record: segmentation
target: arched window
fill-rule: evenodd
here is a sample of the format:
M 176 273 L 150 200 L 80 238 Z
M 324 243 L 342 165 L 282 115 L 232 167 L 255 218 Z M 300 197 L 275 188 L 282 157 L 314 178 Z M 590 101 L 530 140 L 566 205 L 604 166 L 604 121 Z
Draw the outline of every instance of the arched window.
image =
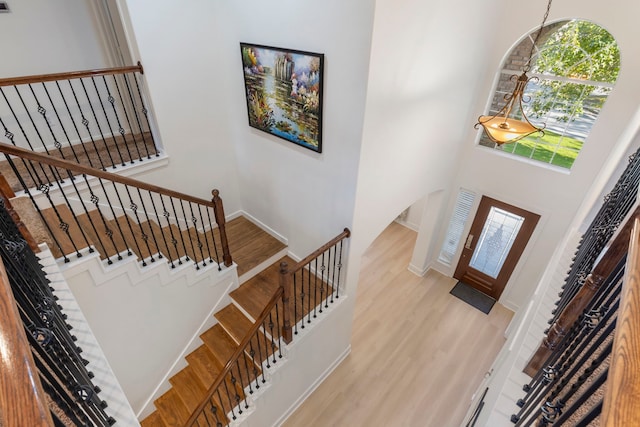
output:
M 597 117 L 616 81 L 620 66 L 620 56 L 617 44 L 612 35 L 594 23 L 572 19 L 545 26 L 534 52 L 530 75 L 539 79 L 532 79 L 525 90 L 525 99 L 530 101 L 524 105 L 525 113 L 534 126 L 546 125 L 544 136 L 534 134 L 519 141 L 501 146 L 502 151 L 560 167 L 570 169 L 581 149 Z M 513 49 L 503 65 L 500 77 L 494 96 L 490 114 L 494 114 L 502 107 L 504 95 L 513 91 L 513 84 L 510 80 L 511 76 L 520 74 L 530 51 L 535 31 Z M 478 144 L 494 148 L 494 143 L 483 134 Z

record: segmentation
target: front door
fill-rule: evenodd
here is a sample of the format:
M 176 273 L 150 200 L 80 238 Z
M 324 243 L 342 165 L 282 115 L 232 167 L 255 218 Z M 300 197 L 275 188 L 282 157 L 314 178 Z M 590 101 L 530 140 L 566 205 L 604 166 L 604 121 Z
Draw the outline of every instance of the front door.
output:
M 540 217 L 536 214 L 491 198 L 483 196 L 481 200 L 454 275 L 455 278 L 498 300 L 526 245 Z

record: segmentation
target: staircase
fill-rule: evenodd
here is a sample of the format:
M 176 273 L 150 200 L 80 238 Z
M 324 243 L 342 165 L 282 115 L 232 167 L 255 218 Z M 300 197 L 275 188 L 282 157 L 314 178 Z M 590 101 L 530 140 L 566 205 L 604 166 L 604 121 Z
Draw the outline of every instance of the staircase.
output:
M 216 313 L 215 317 L 218 323 L 201 334 L 202 345 L 186 356 L 187 366 L 169 379 L 172 388 L 154 401 L 157 410 L 140 422 L 143 427 L 183 426 L 191 414 L 205 397 L 207 391 L 247 333 L 278 287 L 280 262 L 295 263 L 290 257 L 284 257 L 247 281 L 230 294 L 234 301 Z M 236 385 L 228 384 L 229 388 L 233 387 L 244 400 L 244 390 Z M 254 363 L 249 359 L 246 364 Z
M 155 393 L 155 411 L 143 420 L 142 425 L 175 426 L 208 424 L 227 425 L 253 409 L 272 418 L 284 416 L 292 402 L 303 398 L 313 385 L 295 380 L 293 384 L 284 384 L 285 392 L 274 392 L 267 405 L 256 408 L 250 396 L 267 386 L 271 376 L 308 370 L 310 382 L 327 375 L 326 366 L 334 366 L 348 354 L 344 344 L 326 345 L 320 362 L 314 353 L 313 364 L 295 356 L 277 373 L 271 368 L 286 357 L 287 351 L 309 355 L 315 351 L 312 339 L 300 339 L 301 345 L 286 348 L 298 330 L 309 332 L 306 337 L 327 335 L 345 319 L 334 316 L 324 328 L 312 330 L 312 319 L 339 299 L 344 240 L 351 236 L 348 228 L 299 262 L 282 256 L 287 247 L 242 215 L 227 222 L 217 189 L 212 192 L 213 199 L 203 199 L 143 182 L 107 171 L 162 156 L 153 139 L 141 88 L 142 66 L 0 80 L 0 87 L 11 86 L 19 98 L 28 89 L 34 98 L 22 103 L 31 130 L 26 131 L 19 116 L 14 113 L 9 124 L 0 120 L 10 145 L 0 142 L 0 150 L 8 161 L 0 163 L 0 192 L 7 196 L 32 235 L 26 240 L 46 243 L 59 263 L 67 264 L 92 252 L 91 261 L 102 273 L 98 285 L 113 280 L 115 275 L 126 276 L 123 259 L 137 260 L 138 267 L 167 264 L 160 286 L 174 282 L 174 273 L 191 264 L 190 276 L 199 275 L 199 283 L 208 283 L 213 276 L 217 285 L 234 276 L 223 295 L 240 284 L 228 297 L 210 305 L 211 296 L 189 301 L 192 314 L 212 312 L 220 301 L 233 301 L 213 315 L 215 319 L 200 325 L 200 341 L 185 348 L 185 364 L 173 366 Z M 70 105 L 65 95 L 91 84 L 96 94 L 87 95 L 87 105 Z M 159 356 L 152 359 L 138 351 L 142 363 L 121 365 L 159 372 L 168 371 L 147 361 L 163 362 Z M 46 95 L 48 88 L 58 90 L 60 99 L 46 101 L 30 88 L 32 84 L 41 84 Z M 119 304 L 127 290 L 115 279 L 109 289 L 116 289 Z M 189 342 L 192 323 L 174 336 Z M 88 264 L 70 263 L 71 268 L 86 274 Z M 139 268 L 132 275 L 150 277 L 149 269 Z M 169 346 L 161 354 L 175 361 Z M 135 382 L 139 372 L 121 376 Z M 158 331 L 163 332 L 174 325 L 160 324 Z M 122 336 L 110 343 L 122 347 Z M 238 278 L 228 268 L 235 262 Z M 273 382 L 270 386 L 281 390 L 283 383 Z M 139 309 L 138 299 L 127 308 Z M 166 297 L 163 301 L 172 305 L 176 300 Z M 42 117 L 31 116 L 30 111 L 37 111 Z M 114 97 L 122 89 L 126 96 Z M 90 312 L 102 313 L 99 307 Z M 147 343 L 145 348 L 158 350 Z

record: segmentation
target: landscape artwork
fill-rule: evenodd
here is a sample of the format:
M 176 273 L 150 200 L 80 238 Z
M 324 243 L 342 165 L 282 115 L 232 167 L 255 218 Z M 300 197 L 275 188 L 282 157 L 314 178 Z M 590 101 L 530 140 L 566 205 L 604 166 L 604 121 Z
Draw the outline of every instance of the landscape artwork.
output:
M 250 126 L 292 142 L 319 153 L 322 151 L 322 87 L 324 55 L 315 53 L 250 44 L 240 43 L 242 58 L 249 123 Z

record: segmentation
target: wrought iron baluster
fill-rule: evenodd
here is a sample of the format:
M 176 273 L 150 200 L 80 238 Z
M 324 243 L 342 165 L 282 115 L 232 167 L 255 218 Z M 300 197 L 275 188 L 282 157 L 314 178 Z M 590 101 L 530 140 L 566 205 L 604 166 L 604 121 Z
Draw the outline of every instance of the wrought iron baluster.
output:
M 244 363 L 245 367 L 245 371 L 247 375 L 247 381 L 249 389 L 249 394 L 253 394 L 252 382 L 251 375 L 251 371 L 249 368 L 249 364 L 247 360 L 246 354 L 243 354 Z M 248 342 L 251 343 L 251 342 L 252 341 Z M 245 350 L 246 352 L 246 347 Z
M 312 276 L 310 268 L 310 264 L 307 264 L 306 269 L 307 267 L 307 283 L 308 287 L 307 298 L 307 306 L 308 304 L 307 311 L 307 323 L 311 323 L 312 305 L 311 290 L 311 286 Z
M 274 365 L 277 361 L 275 355 L 276 357 L 276 349 L 277 347 L 275 343 L 274 334 L 274 323 L 272 315 L 273 310 L 269 314 L 269 334 L 271 342 L 271 351 L 273 358 Z M 277 303 L 275 308 L 277 313 Z
M 318 291 L 317 287 L 318 283 L 318 258 L 315 258 L 315 260 L 310 262 L 314 263 L 313 272 L 314 291 L 313 298 L 313 305 L 314 307 L 313 312 L 314 310 L 313 318 L 317 318 L 318 297 L 317 296 Z M 312 268 L 311 265 L 309 265 L 309 269 L 311 272 Z M 321 303 L 320 306 L 322 308 Z
M 160 233 L 161 235 L 168 254 L 167 255 L 173 267 L 173 261 L 171 261 L 170 250 L 166 238 L 165 234 L 160 225 L 160 217 L 157 210 L 153 197 L 152 193 L 149 191 L 147 191 L 152 204 L 153 210 L 155 216 L 158 220 L 158 226 L 160 229 Z M 156 239 L 156 245 L 158 249 L 158 257 L 160 260 L 163 256 L 160 247 Z M 154 241 L 156 235 L 153 231 L 151 220 L 149 220 L 149 225 L 151 233 L 154 237 Z
M 128 144 L 126 136 L 126 131 L 123 126 L 119 115 L 117 110 L 115 106 L 115 99 L 112 95 L 108 85 L 105 78 L 105 86 L 107 87 L 108 95 L 109 95 L 108 99 L 112 107 L 116 120 L 118 126 L 118 130 L 123 139 L 124 145 L 126 149 L 131 164 L 134 164 L 134 159 Z M 126 120 L 128 121 L 128 117 L 125 105 L 123 101 L 117 81 L 116 76 L 112 74 L 112 78 L 122 105 Z M 125 166 L 125 161 L 121 154 L 122 166 Z M 130 124 L 128 128 L 131 128 Z M 135 138 L 134 141 L 135 144 Z
M 98 177 L 98 182 L 107 201 L 107 205 L 111 212 L 113 218 L 111 222 L 115 223 L 116 227 L 117 228 L 122 239 L 128 256 L 133 255 L 128 245 L 122 229 L 117 218 L 114 208 L 114 204 L 112 203 L 106 190 L 102 179 Z M 104 217 L 102 217 L 105 224 L 107 234 L 111 239 L 112 235 L 112 231 L 109 227 Z M 117 255 L 118 260 L 122 260 L 121 252 L 116 249 Z M 120 202 L 120 206 L 123 206 L 116 188 L 114 185 L 114 189 Z M 97 208 L 99 206 L 95 203 Z
M 0 88 L 0 92 L 5 100 L 6 103 L 27 144 L 32 151 L 34 150 L 33 146 L 23 126 L 14 110 L 14 109 L 1 86 Z M 28 162 L 32 167 L 37 179 L 34 183 L 41 184 L 46 181 L 47 177 L 46 173 L 42 165 L 40 165 L 41 170 L 44 177 L 45 181 L 42 180 L 36 170 L 32 162 Z M 2 121 L 3 128 L 5 129 L 5 136 L 11 140 L 12 144 L 17 145 L 14 141 L 14 134 L 10 132 Z
M 196 246 L 199 248 L 202 259 L 203 267 L 206 266 L 206 261 L 205 256 L 203 250 L 203 245 L 200 238 L 200 234 L 197 228 L 197 219 L 194 213 L 193 209 L 193 205 L 191 202 L 187 202 L 190 209 L 191 219 L 193 226 L 193 231 L 195 235 L 197 242 Z M 193 237 L 189 232 L 192 248 L 194 252 L 194 261 L 197 269 L 199 269 L 197 261 L 197 255 L 194 245 L 193 241 Z M 184 215 L 184 206 L 181 199 L 181 204 Z M 188 228 L 188 222 L 187 225 Z
M 344 240 L 340 240 L 340 251 L 338 265 L 337 279 L 337 283 L 335 284 L 336 292 L 336 298 L 339 298 L 340 282 L 341 275 L 342 261 L 342 256 L 343 244 Z
M 147 155 L 149 159 L 151 158 L 149 154 L 148 149 L 144 140 L 144 131 L 142 126 L 140 120 L 137 109 L 135 100 L 129 81 L 128 74 L 124 73 L 123 77 L 131 103 L 133 107 L 133 114 L 135 118 L 135 122 L 137 123 L 141 138 L 143 138 L 143 144 L 147 151 Z M 139 160 L 142 161 L 143 157 L 140 151 L 136 142 L 135 146 L 139 156 Z
M 229 392 L 229 391 L 226 379 L 223 381 L 225 392 L 226 392 L 226 396 L 230 404 L 230 410 L 232 415 L 232 419 L 236 421 L 237 417 L 234 410 L 235 406 L 233 403 L 235 399 L 233 398 Z
M 266 366 L 267 368 L 271 368 L 270 362 L 270 358 L 271 354 L 269 351 L 270 346 L 269 345 L 267 336 L 266 331 L 267 329 L 265 324 L 266 320 L 266 319 L 262 321 L 261 327 L 264 332 L 262 335 L 266 356 L 265 360 Z
M 151 126 L 149 120 L 147 107 L 146 109 L 145 105 L 144 98 L 140 88 L 140 85 L 138 81 L 138 75 L 134 73 L 134 80 L 141 103 L 142 107 L 142 112 L 144 116 L 148 130 L 151 131 Z M 155 152 L 155 156 L 158 157 L 159 155 L 158 148 L 155 144 L 155 141 L 153 139 L 153 135 L 150 133 L 152 140 L 154 143 Z M 145 141 L 145 148 L 147 146 L 144 134 L 146 133 L 142 132 L 143 141 Z
M 158 258 L 161 259 L 162 255 L 160 251 L 160 247 L 157 240 L 156 234 L 153 230 L 151 225 L 151 221 L 148 210 L 145 205 L 140 189 L 136 187 L 137 193 L 138 193 L 138 197 L 142 205 L 142 209 L 144 213 L 146 218 L 146 222 L 149 230 L 149 234 L 146 234 L 143 227 L 141 223 L 139 223 L 141 229 L 143 234 L 143 239 L 145 239 L 144 235 L 148 236 L 146 237 L 151 236 L 157 252 Z M 151 253 L 151 262 L 155 262 L 155 258 L 153 257 L 153 253 Z M 155 205 L 152 206 L 155 212 Z M 151 196 L 152 205 L 153 204 L 153 200 Z M 157 211 L 156 214 L 157 217 Z
M 139 227 L 141 231 L 141 237 L 146 246 L 151 262 L 154 262 L 153 252 L 150 247 L 148 240 L 148 235 L 145 234 L 138 214 L 138 205 L 134 201 L 131 195 L 128 185 L 124 185 L 130 204 L 129 206 L 134 214 L 135 218 L 135 222 Z M 144 257 L 134 233 L 133 228 L 131 224 L 128 216 L 123 206 L 124 215 L 127 220 L 131 233 L 139 255 L 141 259 L 142 267 L 147 266 L 146 258 Z
M 182 230 L 179 224 L 179 219 L 176 211 L 175 206 L 173 199 L 173 196 L 168 199 L 170 200 L 174 216 L 176 220 L 176 224 L 184 252 L 185 256 L 185 261 L 189 261 L 190 260 L 189 256 L 182 231 Z
M 80 163 L 75 149 L 71 143 L 71 141 L 63 122 L 57 110 L 56 105 L 53 101 L 50 93 L 48 89 L 46 84 L 42 82 L 42 86 L 46 94 L 49 101 L 49 105 L 54 112 L 56 116 L 59 125 L 67 141 L 69 147 L 76 161 L 76 162 Z M 61 157 L 67 159 L 62 149 L 62 145 L 56 138 L 55 145 L 60 151 Z
M 336 269 L 337 251 L 337 247 L 335 244 L 330 250 L 330 252 L 332 248 L 333 252 L 333 265 L 331 269 L 332 273 L 331 283 L 332 288 L 331 295 L 331 303 L 334 303 L 334 296 L 336 292 L 336 288 L 335 284 L 336 282 L 335 277 Z
M 200 217 L 200 221 L 202 225 L 202 230 L 203 238 L 206 244 L 208 257 L 209 257 L 210 262 L 214 262 L 212 260 L 212 254 L 211 249 L 209 244 L 209 240 L 207 237 L 206 225 L 202 214 L 202 206 L 199 204 L 197 204 L 198 213 Z M 203 254 L 203 265 L 204 267 L 206 260 L 206 258 Z M 213 236 L 213 230 L 209 230 L 211 231 L 212 238 Z
M 258 352 L 258 358 L 260 361 L 260 369 L 262 373 L 262 384 L 266 383 L 266 380 L 264 372 L 265 372 L 264 366 L 263 364 L 265 360 L 268 362 L 268 355 L 267 353 L 264 358 L 263 355 L 261 347 L 260 339 L 259 338 L 255 341 L 257 342 Z M 265 347 L 265 353 L 268 351 Z M 260 386 L 256 386 L 257 389 Z
M 260 388 L 259 379 L 259 375 L 260 371 L 257 369 L 258 364 L 256 360 L 256 352 L 253 346 L 253 341 L 252 339 L 249 343 L 249 355 L 251 358 L 252 365 L 253 381 L 255 381 L 255 388 L 258 389 Z M 260 360 L 260 366 L 262 369 L 262 363 Z M 259 344 L 259 338 L 257 341 Z M 260 355 L 258 355 L 259 359 Z
M 177 239 L 174 237 L 172 225 L 169 220 L 170 214 L 166 207 L 164 201 L 164 197 L 160 196 L 161 201 L 163 210 L 163 215 L 167 222 L 167 228 L 169 229 L 171 237 L 171 243 L 173 244 L 178 262 L 181 266 L 182 262 L 177 245 L 178 243 Z M 171 267 L 175 269 L 175 265 L 171 256 Z
M 298 320 L 297 313 L 298 315 L 297 304 L 297 290 L 296 292 L 297 284 L 297 273 L 292 274 L 293 297 L 294 302 L 293 317 L 294 330 L 294 334 L 298 334 Z M 303 300 L 302 303 L 303 305 Z M 303 324 L 304 326 L 304 321 Z
M 99 121 L 92 102 L 88 92 L 85 85 L 84 80 L 81 78 L 77 80 L 81 81 L 80 82 L 93 117 L 96 127 L 97 127 L 106 152 L 109 158 L 110 164 L 113 167 L 115 167 L 115 162 L 112 156 L 109 148 L 106 141 L 105 136 Z M 99 151 L 96 151 L 96 155 L 100 158 L 102 164 L 102 157 Z M 93 76 L 91 79 L 95 87 L 95 82 L 93 81 Z
M 137 145 L 137 141 L 134 133 L 134 129 L 126 107 L 123 110 L 126 121 L 128 125 L 132 141 L 136 151 L 138 154 L 138 160 L 141 160 L 141 156 Z M 120 88 L 120 84 L 118 83 L 117 79 L 114 78 L 115 85 L 120 99 L 121 105 L 125 106 L 126 104 L 123 97 L 122 92 Z M 128 85 L 126 81 L 125 76 L 121 75 L 122 80 Z M 134 163 L 134 157 L 132 154 L 130 159 L 132 164 Z M 130 148 L 128 148 L 128 151 L 131 152 Z
M 47 116 L 47 110 L 41 103 L 33 88 L 32 84 L 28 84 L 31 93 L 37 105 L 37 110 L 41 115 L 48 129 L 55 146 L 62 158 L 64 158 L 64 154 L 61 148 L 61 143 L 57 139 L 56 135 L 51 126 L 51 124 Z M 46 148 L 46 146 L 43 141 L 47 154 L 50 154 Z
M 91 80 L 97 96 L 98 96 L 99 101 L 102 108 L 102 112 L 111 136 L 112 141 L 120 159 L 122 166 L 125 166 L 125 162 L 121 152 L 120 147 L 118 143 L 117 138 L 107 112 L 103 98 L 103 94 L 104 92 L 99 89 L 94 77 L 91 77 Z M 108 96 L 106 101 L 110 103 L 110 105 L 113 98 L 110 93 L 106 80 L 105 76 L 103 74 L 102 79 Z M 112 168 L 116 170 L 116 161 L 112 160 Z M 105 146 L 106 146 L 111 158 L 111 154 L 108 145 L 105 139 Z
M 275 329 L 276 327 L 275 333 L 273 330 L 273 323 L 271 320 L 271 312 L 270 315 L 270 323 L 272 343 L 274 353 L 277 346 L 279 355 L 278 357 L 281 358 L 283 357 L 282 350 L 282 334 L 280 318 L 279 315 L 280 311 L 277 302 L 275 308 L 275 316 L 276 314 Z M 278 345 L 274 344 L 274 334 L 277 338 Z M 286 306 L 282 305 L 282 310 L 284 310 Z M 275 356 L 274 358 L 274 363 L 276 363 Z
M 58 89 L 60 95 L 66 108 L 68 115 L 80 143 L 78 144 L 83 150 L 88 162 L 91 167 L 95 167 L 91 158 L 84 144 L 82 143 L 83 139 L 76 123 L 76 119 L 74 117 L 72 113 L 68 102 L 60 85 L 57 80 L 55 83 Z M 76 155 L 76 161 L 80 162 L 77 157 Z M 70 143 L 70 147 L 74 145 Z M 71 85 L 70 80 L 68 85 Z
M 80 104 L 71 80 L 67 80 L 70 89 L 81 117 L 81 122 L 84 126 L 88 135 L 92 145 L 95 153 L 100 164 L 100 168 L 103 170 L 106 170 L 104 163 L 99 155 L 99 151 L 90 128 L 90 121 L 86 117 L 82 108 Z M 90 158 L 88 153 L 87 156 Z M 82 141 L 82 137 L 80 140 Z
M 90 193 L 90 200 L 94 205 L 96 209 L 95 209 L 104 227 L 105 234 L 109 239 L 117 255 L 117 260 L 122 260 L 122 257 L 113 237 L 113 233 L 108 224 L 106 219 L 99 206 L 100 198 L 96 195 L 87 178 L 84 175 L 85 182 Z M 107 259 L 107 263 L 110 265 L 113 263 L 103 242 L 88 211 L 87 216 L 91 224 L 93 229 L 96 231 L 96 235 L 100 241 L 103 246 L 104 251 L 105 249 L 104 255 Z

